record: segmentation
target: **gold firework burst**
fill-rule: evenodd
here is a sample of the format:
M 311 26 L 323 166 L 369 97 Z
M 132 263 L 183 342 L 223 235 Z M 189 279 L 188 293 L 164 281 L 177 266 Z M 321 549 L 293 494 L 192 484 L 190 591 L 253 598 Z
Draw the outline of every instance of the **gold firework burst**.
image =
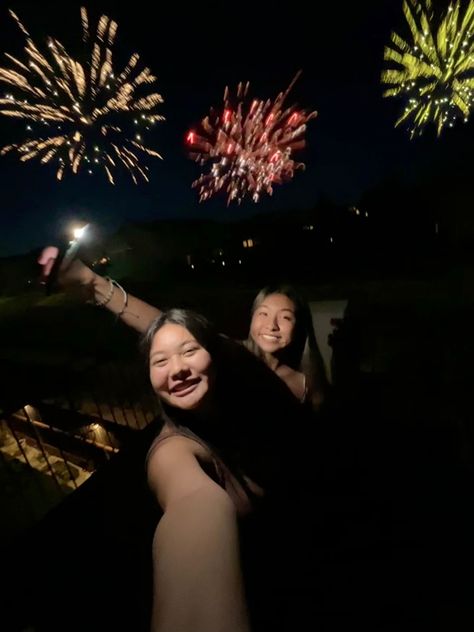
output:
M 403 97 L 406 101 L 406 108 L 395 124 L 409 123 L 411 137 L 422 134 L 427 123 L 435 123 L 438 137 L 446 126 L 453 127 L 457 119 L 462 118 L 467 122 L 474 100 L 474 0 L 469 0 L 463 11 L 460 0 L 450 4 L 445 15 L 436 15 L 430 0 L 405 0 L 402 7 L 412 37 L 407 41 L 395 33 L 391 34 L 391 45 L 385 48 L 384 59 L 396 68 L 391 67 L 382 73 L 382 83 L 389 85 L 383 95 L 387 97 Z
M 156 107 L 163 102 L 161 95 L 149 89 L 157 80 L 148 67 L 138 70 L 139 54 L 133 53 L 122 72 L 114 72 L 112 53 L 118 27 L 116 22 L 104 15 L 98 21 L 95 37 L 91 38 L 87 10 L 81 7 L 83 39 L 87 54 L 87 62 L 83 64 L 68 54 L 64 46 L 54 38 L 48 38 L 46 50 L 42 53 L 18 17 L 10 11 L 26 39 L 25 63 L 5 52 L 13 66 L 0 69 L 0 82 L 8 85 L 10 91 L 0 98 L 0 115 L 25 120 L 28 138 L 2 148 L 1 154 L 16 153 L 22 163 L 36 158 L 43 164 L 55 162 L 57 177 L 60 181 L 68 168 L 74 175 L 84 168 L 91 174 L 98 169 L 105 173 L 110 183 L 114 184 L 114 171 L 119 165 L 127 170 L 136 184 L 138 176 L 148 181 L 148 167 L 141 162 L 146 155 L 161 158 L 159 153 L 144 145 L 142 128 L 149 129 L 164 117 L 156 113 Z

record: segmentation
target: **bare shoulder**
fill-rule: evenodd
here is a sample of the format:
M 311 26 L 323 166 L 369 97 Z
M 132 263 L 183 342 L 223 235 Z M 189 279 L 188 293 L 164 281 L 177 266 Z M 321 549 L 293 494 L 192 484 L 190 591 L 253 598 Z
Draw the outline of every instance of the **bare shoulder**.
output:
M 148 463 L 153 459 L 158 458 L 154 455 L 160 455 L 160 459 L 168 459 L 170 454 L 185 452 L 190 452 L 200 457 L 205 457 L 208 453 L 205 447 L 198 442 L 189 437 L 184 434 L 180 434 L 176 429 L 165 427 L 156 438 L 150 448 L 148 456 Z
M 156 445 L 151 447 L 147 463 L 148 475 L 151 472 L 164 471 L 175 467 L 175 463 L 183 463 L 191 460 L 197 457 L 203 459 L 209 458 L 209 453 L 205 448 L 196 441 L 182 435 L 173 433 L 165 430 L 157 438 Z
M 150 454 L 147 465 L 147 476 L 150 487 L 157 497 L 159 503 L 164 510 L 171 503 L 179 499 L 203 486 L 217 486 L 201 467 L 199 461 L 209 459 L 209 452 L 197 442 L 187 437 L 179 435 L 165 435 L 160 437 L 160 441 L 156 447 Z
M 298 400 L 302 401 L 306 393 L 306 381 L 304 373 L 291 368 L 287 366 L 283 366 L 278 369 L 277 373 Z

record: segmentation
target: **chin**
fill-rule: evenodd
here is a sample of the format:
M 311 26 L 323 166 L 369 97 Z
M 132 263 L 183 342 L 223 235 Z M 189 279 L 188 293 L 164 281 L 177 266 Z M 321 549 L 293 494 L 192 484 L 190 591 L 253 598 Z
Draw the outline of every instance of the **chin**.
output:
M 271 353 L 279 351 L 281 347 L 279 343 L 275 343 L 263 340 L 260 340 L 258 345 L 261 350 L 265 352 L 271 352 Z
M 201 400 L 189 402 L 184 402 L 186 401 L 179 400 L 178 402 L 174 401 L 172 403 L 173 406 L 182 410 L 193 410 L 198 409 L 201 403 Z

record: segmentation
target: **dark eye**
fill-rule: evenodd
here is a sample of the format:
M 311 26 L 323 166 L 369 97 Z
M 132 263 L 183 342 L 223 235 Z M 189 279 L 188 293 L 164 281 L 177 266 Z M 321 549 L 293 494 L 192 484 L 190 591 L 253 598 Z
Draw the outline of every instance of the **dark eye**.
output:
M 184 351 L 184 356 L 186 357 L 190 357 L 200 348 L 198 347 L 193 347 L 189 348 Z
M 153 367 L 161 367 L 165 366 L 167 362 L 166 358 L 160 358 L 153 361 L 152 364 Z
M 268 313 L 264 311 L 262 311 L 258 312 L 258 315 L 261 316 L 267 316 L 268 314 Z

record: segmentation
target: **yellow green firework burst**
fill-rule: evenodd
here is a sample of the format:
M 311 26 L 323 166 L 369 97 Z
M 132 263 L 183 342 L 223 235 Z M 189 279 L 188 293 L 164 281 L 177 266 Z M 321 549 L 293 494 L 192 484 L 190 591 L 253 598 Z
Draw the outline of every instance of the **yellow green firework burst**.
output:
M 67 169 L 76 175 L 81 169 L 92 175 L 98 171 L 106 175 L 110 183 L 114 184 L 114 172 L 119 166 L 126 169 L 136 184 L 138 177 L 148 181 L 148 167 L 141 162 L 146 156 L 162 157 L 144 144 L 143 134 L 162 118 L 155 110 L 164 101 L 160 95 L 149 88 L 157 80 L 148 67 L 138 70 L 139 55 L 135 52 L 121 72 L 114 72 L 112 53 L 118 24 L 104 14 L 99 20 L 95 35 L 91 38 L 87 11 L 82 7 L 81 12 L 86 61 L 82 63 L 70 56 L 58 40 L 49 37 L 45 53 L 41 51 L 17 16 L 10 11 L 26 39 L 24 62 L 6 53 L 13 66 L 0 68 L 0 82 L 8 85 L 8 90 L 0 99 L 0 114 L 25 121 L 26 137 L 20 142 L 8 145 L 1 150 L 1 154 L 16 153 L 22 163 L 36 158 L 42 164 L 55 163 L 57 179 L 61 180 Z
M 406 106 L 395 126 L 406 123 L 409 127 L 411 138 L 421 134 L 429 123 L 436 125 L 438 137 L 445 127 L 452 127 L 458 119 L 468 120 L 474 101 L 474 0 L 463 3 L 459 0 L 450 4 L 446 12 L 440 16 L 434 11 L 431 0 L 404 0 L 403 10 L 412 37 L 404 39 L 394 32 L 391 36 L 391 44 L 385 48 L 384 59 L 391 66 L 383 71 L 380 81 L 387 86 L 383 96 L 404 98 Z

